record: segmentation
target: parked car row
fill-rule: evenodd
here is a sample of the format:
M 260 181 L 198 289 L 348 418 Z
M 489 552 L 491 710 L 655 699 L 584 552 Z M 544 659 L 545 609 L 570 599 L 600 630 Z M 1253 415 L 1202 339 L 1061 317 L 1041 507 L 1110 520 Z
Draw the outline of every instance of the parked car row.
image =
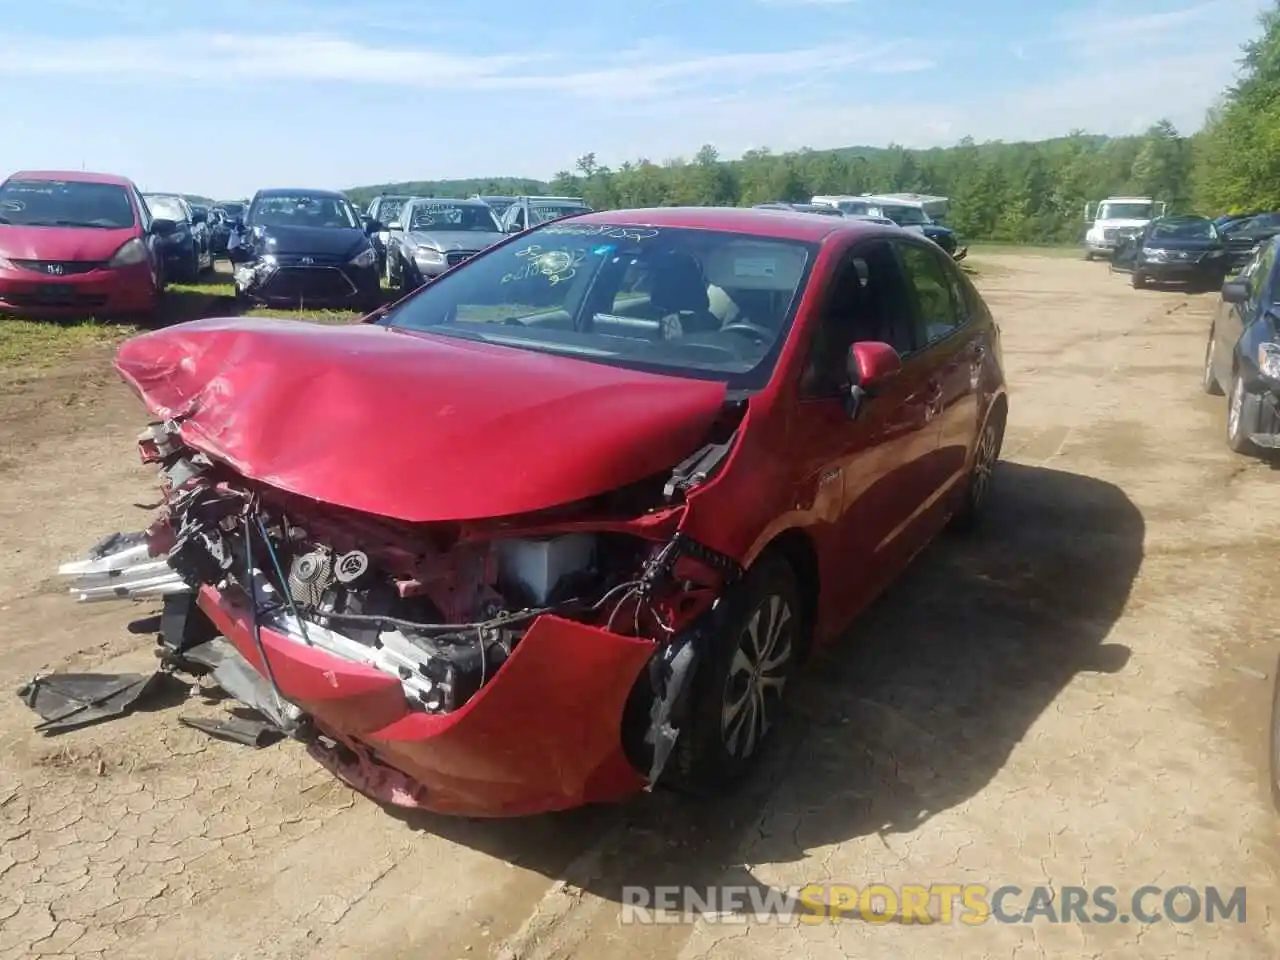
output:
M 948 198 L 898 194 L 884 195 L 864 194 L 859 196 L 839 195 L 819 195 L 811 198 L 811 205 L 831 207 L 850 217 L 869 217 L 881 220 L 886 219 L 901 227 L 921 233 L 936 243 L 955 260 L 964 260 L 969 248 L 960 246 L 955 231 L 938 221 L 930 210 L 945 211 Z
M 1280 213 L 1257 211 L 1211 219 L 1202 216 L 1166 213 L 1166 205 L 1146 197 L 1114 197 L 1086 207 L 1085 260 L 1105 255 L 1112 270 L 1129 273 L 1135 290 L 1152 284 L 1179 283 L 1214 289 L 1252 258 L 1258 246 L 1280 234 Z

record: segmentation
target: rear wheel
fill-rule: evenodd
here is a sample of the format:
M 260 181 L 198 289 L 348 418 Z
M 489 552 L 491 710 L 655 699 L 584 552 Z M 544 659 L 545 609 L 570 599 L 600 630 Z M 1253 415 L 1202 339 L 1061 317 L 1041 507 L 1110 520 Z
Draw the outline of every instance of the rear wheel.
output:
M 1091 249 L 1087 249 L 1084 254 L 1085 261 L 1092 262 L 1095 258 L 1095 254 Z
M 1227 438 L 1229 447 L 1237 453 L 1248 454 L 1255 453 L 1257 449 L 1251 438 L 1251 434 L 1255 432 L 1259 421 L 1260 405 L 1258 398 L 1247 391 L 1243 378 L 1237 370 L 1232 377 L 1227 422 Z
M 668 783 L 690 792 L 707 793 L 723 789 L 740 779 L 756 762 L 780 714 L 785 687 L 792 675 L 806 626 L 793 570 L 781 555 L 768 552 L 753 565 L 742 581 L 731 587 L 722 601 L 723 618 L 693 676 L 689 716 L 682 728 L 666 772 Z
M 1144 273 L 1136 267 L 1132 273 L 1131 282 L 1133 289 L 1145 289 L 1148 284 L 1148 279 Z
M 987 507 L 993 486 L 995 469 L 1000 457 L 1006 418 L 1005 410 L 1003 406 L 992 410 L 977 440 L 963 502 L 950 521 L 950 528 L 958 532 L 965 532 L 975 527 Z

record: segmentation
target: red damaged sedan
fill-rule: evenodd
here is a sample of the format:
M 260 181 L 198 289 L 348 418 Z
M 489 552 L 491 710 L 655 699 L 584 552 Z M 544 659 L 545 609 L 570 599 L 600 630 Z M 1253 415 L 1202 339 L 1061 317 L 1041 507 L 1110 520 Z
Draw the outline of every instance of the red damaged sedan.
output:
M 116 366 L 156 418 L 139 440 L 144 459 L 161 467 L 166 504 L 147 532 L 109 537 L 83 561 L 65 566 L 81 599 L 163 596 L 162 643 L 172 661 L 214 670 L 214 680 L 300 738 L 336 775 L 381 801 L 476 817 L 522 815 L 623 798 L 658 781 L 701 792 L 730 784 L 753 764 L 777 717 L 789 678 L 808 652 L 837 636 L 943 526 L 969 524 L 986 502 L 1008 415 L 998 328 L 972 283 L 934 243 L 898 228 L 787 213 L 709 208 L 601 212 L 555 221 L 508 239 L 357 325 L 338 327 L 269 319 L 207 319 L 141 335 L 121 347 Z

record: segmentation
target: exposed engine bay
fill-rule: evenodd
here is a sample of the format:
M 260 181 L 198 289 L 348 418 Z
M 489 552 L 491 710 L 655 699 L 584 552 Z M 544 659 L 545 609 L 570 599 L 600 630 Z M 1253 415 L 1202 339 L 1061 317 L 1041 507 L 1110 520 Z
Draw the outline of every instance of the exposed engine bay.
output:
M 685 623 L 709 607 L 723 585 L 741 574 L 735 563 L 686 539 L 676 531 L 683 494 L 711 475 L 729 450 L 729 441 L 711 442 L 663 477 L 609 495 L 606 502 L 574 505 L 553 515 L 479 524 L 414 525 L 337 508 L 249 481 L 182 442 L 176 422 L 153 423 L 138 440 L 144 461 L 160 464 L 165 499 L 157 519 L 143 535 L 101 543 L 89 561 L 65 566 L 62 573 L 76 575 L 80 600 L 159 596 L 194 592 L 206 586 L 244 596 L 255 618 L 255 629 L 264 627 L 343 659 L 363 663 L 398 677 L 414 710 L 445 714 L 461 707 L 498 672 L 535 618 L 551 613 L 657 643 L 671 639 Z M 648 526 L 636 525 L 636 515 L 647 516 Z

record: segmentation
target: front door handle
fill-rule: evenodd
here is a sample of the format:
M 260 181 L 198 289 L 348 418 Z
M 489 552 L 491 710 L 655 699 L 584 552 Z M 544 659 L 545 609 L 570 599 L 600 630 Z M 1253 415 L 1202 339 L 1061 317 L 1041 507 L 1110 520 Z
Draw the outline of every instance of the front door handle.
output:
M 928 386 L 926 397 L 926 420 L 930 420 L 937 416 L 942 410 L 944 393 L 941 384 L 936 381 L 932 381 Z

